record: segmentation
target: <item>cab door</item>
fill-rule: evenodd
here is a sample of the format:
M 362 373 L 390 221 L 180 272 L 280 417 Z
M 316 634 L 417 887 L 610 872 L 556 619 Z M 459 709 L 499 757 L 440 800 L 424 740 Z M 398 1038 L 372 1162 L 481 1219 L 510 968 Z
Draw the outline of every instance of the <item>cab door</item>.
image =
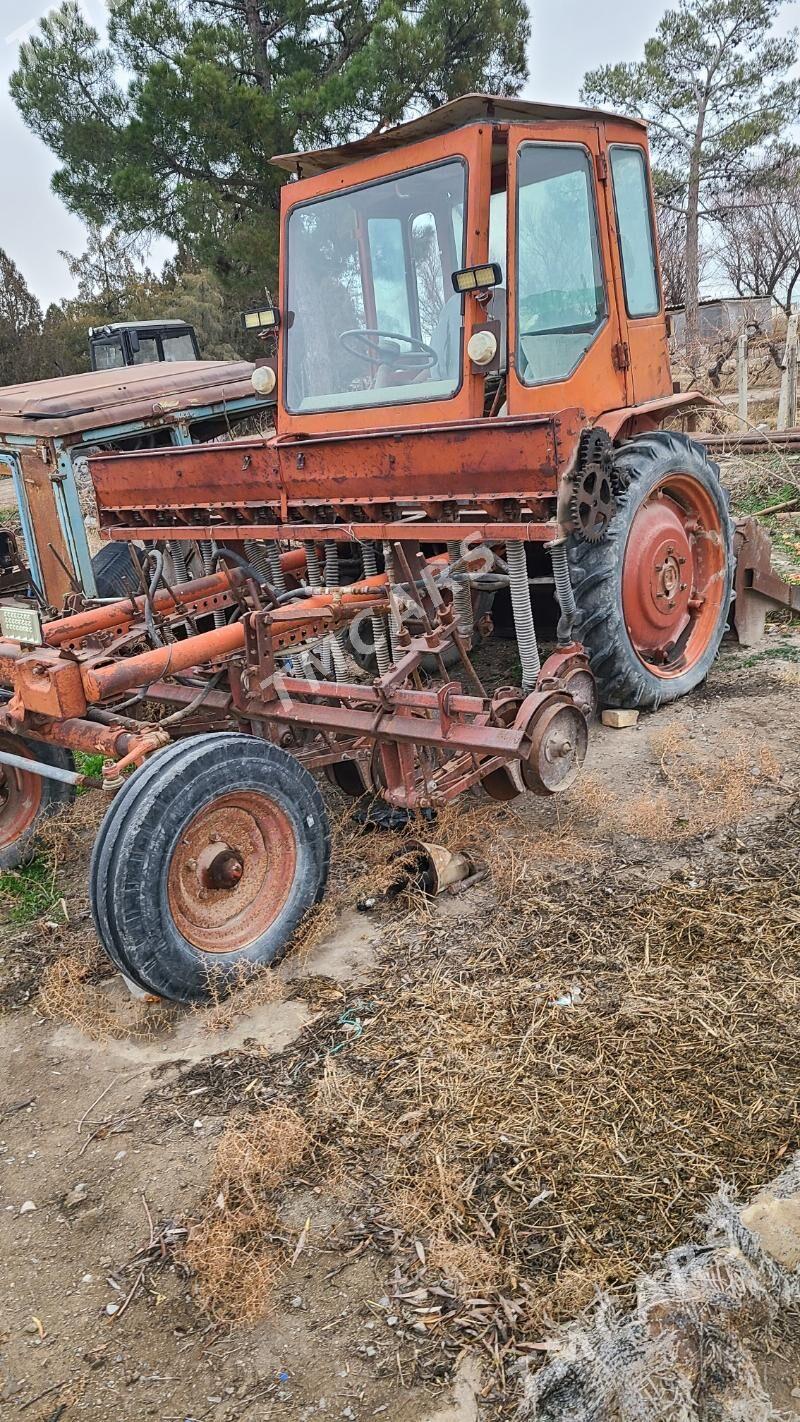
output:
M 641 143 L 633 141 L 629 130 L 623 132 L 609 125 L 607 132 L 607 181 L 610 229 L 613 235 L 622 308 L 625 320 L 633 403 L 639 403 L 672 393 L 667 327 L 657 255 L 656 228 L 648 160 L 644 136 Z
M 607 168 L 599 125 L 551 120 L 509 127 L 507 264 L 508 276 L 508 411 L 510 415 L 578 408 L 588 420 L 605 410 L 629 405 L 633 396 L 625 317 L 609 228 Z

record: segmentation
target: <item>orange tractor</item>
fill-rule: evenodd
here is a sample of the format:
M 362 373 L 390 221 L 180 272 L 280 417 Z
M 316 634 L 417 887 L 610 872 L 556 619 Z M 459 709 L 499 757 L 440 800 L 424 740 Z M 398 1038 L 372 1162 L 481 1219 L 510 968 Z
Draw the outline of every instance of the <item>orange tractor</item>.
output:
M 98 932 L 110 956 L 140 989 L 193 1000 L 279 953 L 326 884 L 329 844 L 325 807 L 310 770 L 321 769 L 346 793 L 376 796 L 404 815 L 439 806 L 472 787 L 499 798 L 564 790 L 580 771 L 595 703 L 651 708 L 692 690 L 708 672 L 728 623 L 735 583 L 739 610 L 796 597 L 773 577 L 758 529 L 735 532 L 717 469 L 698 442 L 661 427 L 701 397 L 672 392 L 645 130 L 635 119 L 472 95 L 385 134 L 334 149 L 274 159 L 295 177 L 282 188 L 280 297 L 244 321 L 276 336 L 278 381 L 276 436 L 91 459 L 102 532 L 139 549 L 141 588 L 102 607 L 78 602 L 41 628 L 29 610 L 3 612 L 0 724 L 0 864 L 20 861 L 42 813 L 73 791 L 73 750 L 103 754 L 105 788 L 116 790 L 93 852 L 90 889 Z M 516 637 L 517 685 L 486 689 L 471 653 L 495 629 Z M 170 585 L 159 548 L 168 539 L 211 549 L 202 579 Z

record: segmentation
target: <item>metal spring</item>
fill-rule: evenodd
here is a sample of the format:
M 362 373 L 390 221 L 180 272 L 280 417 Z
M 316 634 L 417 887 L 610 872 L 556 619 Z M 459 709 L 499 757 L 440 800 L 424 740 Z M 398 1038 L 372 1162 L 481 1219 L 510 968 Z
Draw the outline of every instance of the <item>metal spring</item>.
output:
M 271 583 L 271 569 L 268 561 L 265 544 L 261 541 L 245 540 L 244 545 L 245 554 L 248 561 L 267 581 Z
M 198 544 L 204 575 L 209 576 L 214 572 L 214 563 L 216 552 L 216 546 L 214 542 L 209 540 L 199 540 Z M 215 628 L 219 628 L 225 625 L 225 614 L 221 611 L 215 611 L 213 615 Z
M 384 621 L 380 615 L 373 615 L 370 619 L 373 635 L 373 640 L 378 669 L 380 675 L 385 675 L 390 668 L 391 660 Z M 373 542 L 364 542 L 361 546 L 363 572 L 365 577 L 377 576 L 376 550 Z
M 510 580 L 510 591 L 515 628 L 522 670 L 522 689 L 526 692 L 534 689 L 541 666 L 529 589 L 524 541 L 512 540 L 506 543 L 506 558 Z
M 336 540 L 325 540 L 324 547 L 325 558 L 324 569 L 324 579 L 326 588 L 339 586 L 339 566 L 338 545 Z
M 565 542 L 563 540 L 551 544 L 549 548 L 551 558 L 556 596 L 561 614 L 558 625 L 557 633 L 559 642 L 566 643 L 572 640 L 573 625 L 576 612 L 575 598 L 571 583 Z
M 344 633 L 335 631 L 326 638 L 326 644 L 329 649 L 336 680 L 341 681 L 346 680 L 346 670 L 344 640 Z M 324 542 L 325 557 L 324 570 L 324 580 L 326 588 L 334 588 L 339 586 L 339 553 L 337 540 L 329 539 Z
M 267 542 L 267 558 L 270 571 L 270 579 L 275 590 L 279 595 L 287 591 L 283 569 L 281 565 L 279 544 L 272 542 Z
M 388 585 L 390 589 L 396 583 L 396 572 L 393 549 L 390 542 L 384 541 L 383 546 L 384 562 Z M 388 621 L 391 654 L 393 662 L 397 660 L 396 645 L 396 634 L 399 629 L 395 620 L 395 612 L 390 612 Z M 393 602 L 393 606 L 397 605 Z
M 453 606 L 458 630 L 463 636 L 471 638 L 474 624 L 471 591 L 466 570 L 463 570 L 449 576 L 453 595 Z M 456 540 L 447 543 L 447 550 L 450 563 L 453 567 L 461 559 L 461 550 L 460 545 Z
M 318 588 L 322 586 L 322 576 L 316 543 L 312 540 L 304 542 L 303 546 L 306 558 L 306 580 L 309 586 Z
M 184 583 L 189 581 L 189 574 L 186 559 L 185 549 L 182 541 L 174 540 L 168 541 L 168 548 L 172 561 L 177 583 Z

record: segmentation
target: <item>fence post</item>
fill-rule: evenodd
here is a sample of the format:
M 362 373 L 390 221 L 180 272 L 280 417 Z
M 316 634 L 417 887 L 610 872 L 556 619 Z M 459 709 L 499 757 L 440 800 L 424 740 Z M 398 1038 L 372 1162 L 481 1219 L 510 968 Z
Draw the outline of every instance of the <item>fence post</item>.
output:
M 738 412 L 740 421 L 746 423 L 748 415 L 748 339 L 747 330 L 743 329 L 739 335 L 737 349 Z
M 798 336 L 798 314 L 793 312 L 788 321 L 778 410 L 777 429 L 782 430 L 795 427 L 797 419 L 797 358 Z

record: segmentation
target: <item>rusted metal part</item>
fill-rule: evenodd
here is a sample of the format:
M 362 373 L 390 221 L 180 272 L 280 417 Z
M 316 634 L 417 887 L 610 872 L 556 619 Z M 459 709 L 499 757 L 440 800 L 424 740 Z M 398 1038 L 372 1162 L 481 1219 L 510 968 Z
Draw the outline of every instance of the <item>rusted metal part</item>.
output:
M 793 584 L 780 579 L 772 570 L 771 540 L 768 531 L 754 518 L 750 517 L 737 523 L 734 538 L 736 565 L 734 581 L 733 623 L 739 643 L 743 646 L 755 645 L 763 640 L 767 613 L 774 608 L 786 608 L 800 614 L 800 584 Z
M 193 819 L 185 829 L 170 862 L 167 889 L 171 913 L 180 932 L 195 947 L 211 954 L 232 952 L 251 943 L 265 933 L 286 903 L 296 872 L 297 847 L 290 820 L 274 800 L 254 790 L 242 790 L 219 797 Z
M 0 851 L 16 843 L 34 824 L 42 801 L 43 786 L 40 776 L 19 767 L 4 769 L 0 766 Z M 20 755 L 31 761 L 32 768 L 36 763 L 33 757 L 13 735 L 5 734 L 0 729 L 0 751 Z
M 573 642 L 565 646 L 559 647 L 544 661 L 537 682 L 537 689 L 545 689 L 558 687 L 568 690 L 589 721 L 596 717 L 598 706 L 598 694 L 594 676 L 591 671 L 589 661 L 582 644 Z
M 90 465 L 102 528 L 131 527 L 164 529 L 163 518 L 178 526 L 182 517 L 191 525 L 228 527 L 250 522 L 248 537 L 262 537 L 259 528 L 271 524 L 335 523 L 331 510 L 346 522 L 397 522 L 401 508 L 419 506 L 433 524 L 457 519 L 459 512 L 499 500 L 500 507 L 486 521 L 509 522 L 504 506 L 509 500 L 520 504 L 519 521 L 537 523 L 546 513 L 546 505 L 525 516 L 526 501 L 553 499 L 556 478 L 568 454 L 556 435 L 568 412 L 556 419 L 541 415 L 501 420 L 480 419 L 458 424 L 410 426 L 397 430 L 359 431 L 310 439 L 251 439 L 209 446 L 92 457 Z M 398 509 L 387 518 L 385 509 Z
M 634 516 L 628 536 L 622 578 L 622 605 L 629 637 L 638 656 L 658 675 L 667 678 L 683 675 L 701 659 L 719 619 L 725 588 L 726 553 L 719 514 L 713 498 L 698 480 L 683 474 L 672 474 L 656 485 Z
M 3 783 L 8 779 L 8 772 L 21 772 L 26 775 L 35 775 L 43 779 L 49 779 L 75 786 L 96 786 L 100 784 L 94 777 L 60 767 L 33 760 L 15 752 L 5 751 L 0 745 L 0 798 L 2 798 Z
M 387 542 L 406 539 L 411 535 L 426 542 L 447 542 L 454 538 L 480 540 L 490 543 L 502 543 L 511 538 L 543 543 L 556 538 L 561 530 L 557 522 L 495 522 L 470 516 L 450 523 L 431 521 L 425 518 L 373 523 L 354 521 L 346 523 L 280 524 L 273 523 L 237 524 L 169 525 L 169 540 L 192 541 L 198 539 L 214 539 L 221 544 L 254 539 L 269 541 L 307 539 L 311 532 L 319 541 L 333 539 L 342 542 L 372 540 Z M 167 524 L 123 525 L 105 529 L 104 536 L 113 541 L 128 541 L 132 539 L 164 539 Z
M 86 639 L 104 633 L 117 633 L 142 619 L 145 609 L 145 597 L 142 595 L 82 611 L 47 623 L 44 629 L 45 646 L 58 648 L 77 645 Z M 242 585 L 246 575 L 240 570 L 235 568 L 157 591 L 152 600 L 153 614 L 168 615 L 180 608 L 187 609 L 192 604 L 205 604 L 208 609 L 231 604 L 231 597 L 225 602 L 225 595 Z
M 242 717 L 284 726 L 296 740 L 296 754 L 309 765 L 330 762 L 331 739 L 341 744 L 340 757 L 356 755 L 361 745 L 375 745 L 369 776 L 391 803 L 406 807 L 443 803 L 508 762 L 529 762 L 526 783 L 540 793 L 551 793 L 569 784 L 568 772 L 577 771 L 585 753 L 585 718 L 570 694 L 558 688 L 534 692 L 527 698 L 505 694 L 496 705 L 484 695 L 465 695 L 456 681 L 431 691 L 408 684 L 425 657 L 443 655 L 455 640 L 452 608 L 446 605 L 422 636 L 407 638 L 397 663 L 372 684 L 318 681 L 284 675 L 276 668 L 274 638 L 275 613 L 252 614 L 248 621 L 245 670 L 233 680 L 234 700 Z
M 253 396 L 251 380 L 253 365 L 247 362 L 191 361 L 148 364 L 104 371 L 97 371 L 0 388 L 0 433 L 46 437 L 73 435 L 88 430 L 150 420 L 160 425 L 169 409 L 211 405 L 221 400 L 230 401 Z
M 631 405 L 605 411 L 592 421 L 593 427 L 604 429 L 613 440 L 656 428 L 669 417 L 692 408 L 716 405 L 717 401 L 697 390 L 690 390 L 669 395 L 663 395 Z M 701 434 L 700 438 L 704 443 L 707 437 Z

